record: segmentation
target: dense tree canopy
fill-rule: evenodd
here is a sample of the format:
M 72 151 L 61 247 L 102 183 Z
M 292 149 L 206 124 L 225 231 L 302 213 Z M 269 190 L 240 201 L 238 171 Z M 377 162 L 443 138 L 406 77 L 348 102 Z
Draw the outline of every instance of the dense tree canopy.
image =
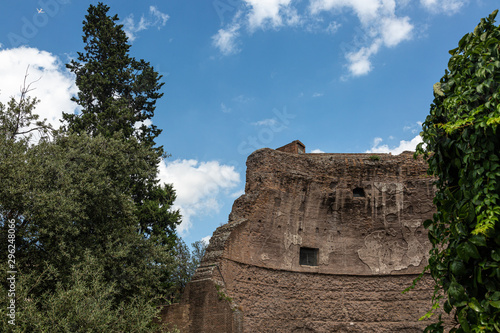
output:
M 445 291 L 444 310 L 454 315 L 458 323 L 451 332 L 500 332 L 500 133 L 497 128 L 500 123 L 500 28 L 494 24 L 497 10 L 480 22 L 476 28 L 461 39 L 457 48 L 450 51 L 451 57 L 445 74 L 434 87 L 435 98 L 429 115 L 423 125 L 422 137 L 425 145 L 420 145 L 417 152 L 426 156 L 429 164 L 429 173 L 437 177 L 436 185 L 437 191 L 434 202 L 438 210 L 433 219 L 425 222 L 433 248 L 429 260 L 430 272 L 436 283 L 435 303 L 439 303 L 441 290 Z M 443 332 L 442 322 L 427 327 L 429 332 Z
M 135 314 L 138 325 L 153 328 L 155 310 L 161 296 L 167 297 L 175 287 L 169 284 L 176 262 L 170 246 L 164 245 L 153 235 L 146 237 L 137 231 L 137 207 L 132 197 L 134 178 L 130 176 L 154 172 L 143 159 L 151 152 L 136 139 L 106 138 L 101 135 L 91 137 L 86 134 L 57 135 L 52 141 L 42 141 L 35 145 L 29 145 L 29 138 L 7 129 L 18 118 L 30 119 L 35 100 L 23 105 L 11 100 L 8 107 L 1 105 L 0 133 L 8 134 L 0 137 L 0 246 L 7 249 L 7 221 L 15 220 L 15 261 L 18 274 L 18 323 L 28 331 L 37 331 L 36 325 L 48 324 L 45 318 L 52 311 L 61 316 L 61 326 L 66 321 L 68 326 L 81 325 L 79 330 L 61 328 L 62 331 L 87 332 L 84 328 L 94 325 L 100 327 L 96 320 L 103 320 L 103 325 L 126 325 L 127 313 L 118 315 L 121 307 L 134 311 L 133 303 L 143 310 Z M 99 318 L 84 316 L 88 321 L 77 324 L 72 318 L 79 302 L 92 302 L 94 307 L 109 307 L 110 311 Z M 2 294 L 7 292 L 6 275 L 9 270 L 2 260 Z M 2 320 L 8 319 L 5 313 L 7 297 L 2 297 Z M 101 298 L 91 298 L 91 292 L 98 293 Z M 7 324 L 2 331 L 13 328 Z M 72 296 L 71 301 L 63 299 Z M 92 288 L 102 288 L 101 292 Z
M 154 115 L 156 100 L 163 96 L 159 91 L 164 84 L 160 82 L 161 76 L 144 60 L 137 61 L 129 55 L 130 46 L 122 25 L 117 25 L 118 16 L 108 16 L 109 7 L 100 2 L 97 6 L 91 5 L 83 23 L 83 39 L 85 52 L 78 52 L 78 60 L 73 60 L 67 66 L 76 76 L 76 83 L 79 89 L 78 96 L 72 99 L 82 107 L 81 114 L 64 114 L 65 125 L 64 129 L 71 133 L 85 133 L 92 137 L 99 135 L 108 138 L 122 138 L 126 140 L 135 139 L 150 152 L 141 156 L 142 160 L 149 165 L 150 173 L 130 174 L 134 181 L 130 184 L 133 199 L 136 204 L 136 213 L 140 232 L 147 237 L 154 235 L 163 244 L 168 244 L 173 247 L 176 239 L 175 229 L 180 220 L 180 214 L 170 209 L 175 196 L 173 187 L 160 185 L 157 180 L 158 164 L 165 155 L 162 147 L 156 147 L 154 139 L 162 132 L 155 125 L 149 124 Z
M 158 184 L 158 164 L 165 155 L 162 147 L 157 147 L 154 140 L 161 131 L 149 123 L 154 114 L 156 99 L 160 98 L 160 77 L 148 63 L 131 58 L 128 54 L 130 46 L 120 25 L 116 25 L 117 17 L 107 17 L 108 7 L 101 3 L 96 6 L 91 5 L 84 26 L 85 53 L 79 53 L 78 61 L 73 61 L 68 66 L 75 74 L 80 93 L 74 100 L 82 107 L 81 114 L 64 114 L 65 125 L 55 133 L 33 113 L 37 100 L 28 98 L 29 84 L 19 100 L 12 98 L 7 105 L 0 104 L 0 214 L 0 246 L 7 249 L 9 224 L 15 223 L 15 237 L 16 299 L 17 303 L 16 326 L 8 325 L 6 316 L 8 297 L 7 262 L 1 261 L 0 303 L 1 331 L 57 332 L 157 332 L 159 328 L 155 320 L 159 304 L 164 304 L 177 295 L 181 281 L 176 276 L 180 263 L 177 248 L 181 241 L 176 234 L 176 227 L 180 222 L 180 213 L 171 208 L 176 194 L 171 185 Z M 36 130 L 41 134 L 37 144 L 29 140 Z

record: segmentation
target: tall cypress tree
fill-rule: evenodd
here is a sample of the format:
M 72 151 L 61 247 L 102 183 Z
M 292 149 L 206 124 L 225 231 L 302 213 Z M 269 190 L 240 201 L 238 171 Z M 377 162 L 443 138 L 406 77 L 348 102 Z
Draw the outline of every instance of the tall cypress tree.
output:
M 68 122 L 67 129 L 76 132 L 84 131 L 93 136 L 100 134 L 109 137 L 120 130 L 125 138 L 135 136 L 146 145 L 154 147 L 154 140 L 162 131 L 155 126 L 144 123 L 151 119 L 154 115 L 156 100 L 162 97 L 163 93 L 159 92 L 164 83 L 160 82 L 161 77 L 150 64 L 142 59 L 138 61 L 129 56 L 130 45 L 122 25 L 117 25 L 118 15 L 108 16 L 109 7 L 100 2 L 97 6 L 90 5 L 88 12 L 83 23 L 83 31 L 84 53 L 78 51 L 78 58 L 66 65 L 76 76 L 76 83 L 79 89 L 78 96 L 72 98 L 82 109 L 80 114 L 64 114 L 63 119 Z M 163 151 L 157 148 L 159 152 Z
M 82 108 L 80 114 L 63 114 L 65 124 L 62 129 L 74 134 L 84 132 L 91 136 L 118 137 L 124 140 L 136 139 L 151 151 L 144 160 L 150 172 L 140 175 L 129 175 L 133 180 L 131 196 L 136 205 L 139 232 L 147 237 L 156 236 L 159 242 L 173 246 L 176 240 L 175 228 L 180 222 L 179 211 L 170 211 L 175 197 L 175 192 L 171 185 L 159 185 L 157 178 L 159 160 L 166 155 L 162 146 L 156 146 L 154 139 L 162 132 L 155 125 L 149 124 L 154 115 L 156 100 L 164 96 L 159 91 L 163 85 L 160 81 L 161 77 L 149 63 L 129 56 L 130 45 L 122 25 L 117 24 L 118 15 L 108 16 L 109 7 L 100 2 L 97 6 L 91 5 L 83 23 L 83 39 L 85 52 L 78 52 L 78 58 L 66 65 L 76 76 L 76 83 L 79 89 L 78 96 L 72 99 Z

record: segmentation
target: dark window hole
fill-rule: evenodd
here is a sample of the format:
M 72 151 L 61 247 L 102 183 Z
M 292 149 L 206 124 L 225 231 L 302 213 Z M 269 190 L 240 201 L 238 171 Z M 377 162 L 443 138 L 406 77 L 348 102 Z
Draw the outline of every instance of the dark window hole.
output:
M 300 250 L 300 259 L 299 261 L 300 265 L 313 266 L 318 266 L 318 255 L 319 249 L 315 248 L 309 248 L 301 247 Z
M 353 190 L 353 197 L 365 197 L 365 193 L 363 189 L 358 187 Z

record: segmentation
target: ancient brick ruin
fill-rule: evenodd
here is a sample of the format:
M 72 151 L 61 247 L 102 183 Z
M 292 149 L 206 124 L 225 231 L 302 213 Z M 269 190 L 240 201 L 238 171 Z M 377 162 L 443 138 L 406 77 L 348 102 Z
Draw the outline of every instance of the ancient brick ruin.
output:
M 426 277 L 410 293 L 401 293 L 425 267 L 430 244 L 421 223 L 433 215 L 433 180 L 426 175 L 426 163 L 415 159 L 409 151 L 396 156 L 385 154 L 305 154 L 305 147 L 299 140 L 278 149 L 259 149 L 248 157 L 245 194 L 235 201 L 228 222 L 215 231 L 201 265 L 188 285 L 180 303 L 164 308 L 162 320 L 176 325 L 182 333 L 269 332 L 422 332 L 427 323 L 418 320 L 430 307 L 433 288 L 430 278 Z

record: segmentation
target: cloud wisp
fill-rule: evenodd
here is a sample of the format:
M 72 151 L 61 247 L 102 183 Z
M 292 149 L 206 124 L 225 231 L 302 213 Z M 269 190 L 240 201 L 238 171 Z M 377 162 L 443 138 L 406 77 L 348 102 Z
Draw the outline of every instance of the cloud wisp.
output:
M 222 54 L 227 56 L 228 55 L 235 54 L 240 52 L 238 45 L 237 39 L 239 35 L 240 25 L 235 23 L 224 29 L 219 29 L 217 33 L 212 38 L 212 42 L 215 47 L 219 49 Z
M 278 123 L 277 119 L 273 118 L 268 118 L 270 119 L 265 119 L 255 122 L 252 123 L 252 125 L 257 126 L 274 126 Z
M 243 0 L 243 4 L 233 17 L 232 21 L 223 28 L 219 29 L 217 33 L 212 36 L 212 44 L 225 56 L 236 54 L 241 52 L 238 40 L 241 34 L 241 30 L 246 28 L 250 34 L 254 32 L 258 29 L 277 29 L 283 26 L 290 26 L 297 25 L 301 22 L 301 18 L 296 9 L 291 4 L 292 0 Z
M 137 38 L 137 34 L 141 31 L 146 30 L 152 27 L 156 27 L 160 30 L 165 25 L 169 18 L 169 15 L 161 12 L 156 6 L 150 6 L 149 11 L 149 16 L 147 17 L 143 14 L 138 22 L 135 21 L 133 13 L 127 17 L 120 23 L 123 24 L 123 28 L 130 42 L 132 42 Z
M 467 0 L 420 0 L 421 5 L 426 9 L 434 14 L 443 13 L 450 15 L 457 13 L 467 2 Z
M 346 77 L 356 77 L 366 75 L 373 70 L 372 58 L 384 48 L 393 48 L 413 38 L 416 27 L 409 16 L 400 15 L 400 9 L 406 9 L 410 6 L 419 6 L 406 0 L 307 0 L 303 1 L 293 0 L 243 0 L 242 4 L 236 12 L 231 22 L 227 24 L 212 36 L 213 44 L 224 56 L 234 55 L 242 51 L 240 39 L 245 32 L 250 35 L 257 30 L 275 30 L 288 27 L 298 27 L 311 32 L 323 31 L 328 34 L 335 34 L 342 28 L 342 24 L 338 23 L 339 16 L 353 15 L 358 20 L 357 36 L 354 40 L 341 43 L 340 47 L 345 57 L 348 74 Z M 459 11 L 469 0 L 420 0 L 420 8 L 424 9 L 432 13 L 444 13 L 451 15 Z
M 311 0 L 309 8 L 311 14 L 316 15 L 324 13 L 333 14 L 346 11 L 352 12 L 357 18 L 360 24 L 360 30 L 363 35 L 361 43 L 359 38 L 349 44 L 343 44 L 348 71 L 351 76 L 360 76 L 368 74 L 373 68 L 371 58 L 378 53 L 382 46 L 390 48 L 397 46 L 404 41 L 411 40 L 414 26 L 408 16 L 401 17 L 397 15 L 396 0 Z

